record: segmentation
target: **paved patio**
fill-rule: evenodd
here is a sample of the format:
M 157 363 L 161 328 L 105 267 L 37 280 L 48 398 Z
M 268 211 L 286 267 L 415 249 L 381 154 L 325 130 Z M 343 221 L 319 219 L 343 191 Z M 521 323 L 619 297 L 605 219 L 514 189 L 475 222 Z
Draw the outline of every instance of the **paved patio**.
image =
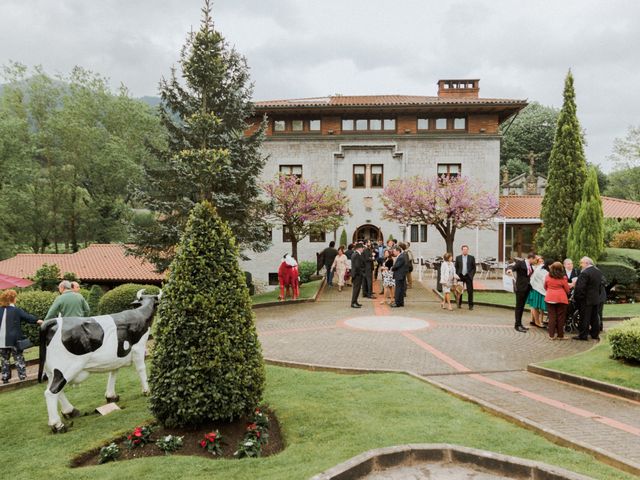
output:
M 480 306 L 471 311 L 465 307 L 451 311 L 441 309 L 439 299 L 427 289 L 417 286 L 409 290 L 405 308 L 392 309 L 376 300 L 361 299 L 364 307 L 358 310 L 350 308 L 350 288 L 342 292 L 327 288 L 316 303 L 268 308 L 257 311 L 257 325 L 266 358 L 275 361 L 345 369 L 400 371 L 409 372 L 453 393 L 481 404 L 494 411 L 537 429 L 562 443 L 589 450 L 615 464 L 640 473 L 640 403 L 541 377 L 525 371 L 527 364 L 577 353 L 593 346 L 593 342 L 551 341 L 543 329 L 533 329 L 524 335 L 513 329 L 513 311 Z

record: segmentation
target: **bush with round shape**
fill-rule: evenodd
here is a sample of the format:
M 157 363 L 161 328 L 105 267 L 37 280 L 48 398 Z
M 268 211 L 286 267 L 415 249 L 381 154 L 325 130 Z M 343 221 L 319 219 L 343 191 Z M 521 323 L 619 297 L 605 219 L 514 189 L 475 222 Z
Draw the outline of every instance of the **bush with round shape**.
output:
M 625 285 L 632 285 L 638 281 L 638 276 L 635 269 L 631 266 L 627 264 L 616 262 L 601 262 L 597 264 L 597 268 L 601 270 L 606 279 L 609 283 L 615 280 L 620 284 Z
M 40 319 L 44 319 L 50 307 L 58 295 L 58 293 L 47 291 L 32 290 L 19 293 L 16 300 L 16 306 L 33 315 Z M 31 340 L 34 345 L 39 345 L 39 334 L 40 330 L 38 325 L 24 324 L 23 322 L 22 329 L 26 336 Z
M 316 273 L 316 269 L 317 267 L 316 262 L 308 261 L 302 261 L 299 265 L 299 270 L 300 284 L 307 283 L 310 281 L 310 277 Z
M 105 293 L 100 299 L 98 303 L 98 313 L 102 315 L 116 313 L 136 307 L 132 304 L 136 299 L 136 294 L 140 289 L 144 289 L 146 294 L 157 294 L 161 290 L 157 286 L 128 283 L 119 286 Z
M 34 281 L 33 287 L 39 290 L 50 291 L 54 292 L 58 290 L 58 285 L 61 280 L 62 276 L 58 265 L 44 263 L 35 273 L 31 279 Z
M 640 362 L 640 319 L 635 319 L 623 322 L 621 325 L 610 330 L 608 334 L 608 339 L 612 349 L 612 358 L 630 360 Z
M 611 242 L 611 247 L 617 248 L 640 249 L 640 230 L 631 230 L 633 231 L 622 232 L 615 234 Z
M 160 423 L 168 427 L 184 427 L 222 420 L 232 420 L 252 411 L 258 406 L 264 389 L 265 373 L 261 350 L 255 327 L 251 301 L 243 273 L 238 264 L 239 254 L 235 239 L 227 224 L 221 220 L 213 206 L 207 201 L 194 206 L 172 263 L 168 280 L 164 287 L 155 322 L 155 343 L 150 374 L 150 409 Z

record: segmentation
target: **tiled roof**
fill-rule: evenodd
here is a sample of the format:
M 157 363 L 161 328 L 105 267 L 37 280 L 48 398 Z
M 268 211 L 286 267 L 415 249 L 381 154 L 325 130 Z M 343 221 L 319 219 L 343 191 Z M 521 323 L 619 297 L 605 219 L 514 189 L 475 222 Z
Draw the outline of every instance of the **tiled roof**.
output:
M 156 283 L 164 279 L 166 275 L 155 272 L 152 264 L 133 256 L 125 255 L 125 246 L 120 244 L 93 244 L 88 247 L 72 254 L 19 254 L 12 258 L 0 261 L 0 273 L 25 278 L 31 276 L 45 263 L 58 265 L 62 273 L 73 272 L 84 282 L 152 282 Z
M 539 219 L 540 217 L 542 201 L 543 196 L 537 195 L 512 195 L 512 196 L 500 196 L 500 211 L 499 215 L 508 218 Z M 640 202 L 637 202 L 602 196 L 603 212 L 605 218 L 631 218 L 640 219 Z
M 289 107 L 294 108 L 317 107 L 340 107 L 413 106 L 456 105 L 520 105 L 527 102 L 524 100 L 485 98 L 461 97 L 460 98 L 450 97 L 403 95 L 366 95 L 362 96 L 337 95 L 333 96 L 309 98 L 260 101 L 254 103 L 255 108 L 260 109 Z

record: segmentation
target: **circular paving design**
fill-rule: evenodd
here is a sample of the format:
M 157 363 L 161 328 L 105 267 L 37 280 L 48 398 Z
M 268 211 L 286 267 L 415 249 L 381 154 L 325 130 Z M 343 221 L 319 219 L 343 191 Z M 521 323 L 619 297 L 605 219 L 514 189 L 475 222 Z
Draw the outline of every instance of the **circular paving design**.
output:
M 413 331 L 427 328 L 430 326 L 429 322 L 421 319 L 398 316 L 363 316 L 346 320 L 342 323 L 348 327 L 359 330 L 383 332 Z

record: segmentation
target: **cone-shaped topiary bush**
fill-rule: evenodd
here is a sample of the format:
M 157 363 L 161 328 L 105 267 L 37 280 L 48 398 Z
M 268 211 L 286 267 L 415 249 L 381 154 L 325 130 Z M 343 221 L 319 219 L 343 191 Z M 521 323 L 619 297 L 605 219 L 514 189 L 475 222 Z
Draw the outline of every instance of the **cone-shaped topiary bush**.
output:
M 196 425 L 211 421 L 233 419 L 254 409 L 261 399 L 264 386 L 265 374 L 260 344 L 257 337 L 251 303 L 244 276 L 238 264 L 238 251 L 235 240 L 227 224 L 222 221 L 211 204 L 205 201 L 194 207 L 170 268 L 169 278 L 164 288 L 156 319 L 156 343 L 154 349 L 150 379 L 152 412 L 161 423 L 169 427 Z

